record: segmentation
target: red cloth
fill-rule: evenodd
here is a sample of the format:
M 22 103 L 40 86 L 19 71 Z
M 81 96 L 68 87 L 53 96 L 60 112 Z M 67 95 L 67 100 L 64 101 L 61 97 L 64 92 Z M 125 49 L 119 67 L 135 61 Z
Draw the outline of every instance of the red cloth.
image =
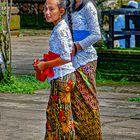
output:
M 44 72 L 37 72 L 36 70 L 36 79 L 42 82 L 44 82 L 46 79 L 46 77 L 53 77 L 54 76 L 54 72 L 52 67 L 47 67 L 47 68 L 42 71 Z M 60 57 L 60 55 L 49 51 L 48 54 L 44 54 L 43 56 L 43 60 L 41 61 L 48 61 L 53 60 L 59 57 Z M 39 60 L 37 59 L 35 59 L 34 64 L 35 66 L 38 62 L 39 64 Z

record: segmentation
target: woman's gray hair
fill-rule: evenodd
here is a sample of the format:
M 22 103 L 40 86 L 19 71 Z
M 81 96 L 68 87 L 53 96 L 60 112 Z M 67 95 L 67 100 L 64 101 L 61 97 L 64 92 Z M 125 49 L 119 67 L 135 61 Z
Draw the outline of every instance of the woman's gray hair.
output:
M 59 7 L 62 8 L 66 9 L 66 1 L 68 0 L 59 0 Z

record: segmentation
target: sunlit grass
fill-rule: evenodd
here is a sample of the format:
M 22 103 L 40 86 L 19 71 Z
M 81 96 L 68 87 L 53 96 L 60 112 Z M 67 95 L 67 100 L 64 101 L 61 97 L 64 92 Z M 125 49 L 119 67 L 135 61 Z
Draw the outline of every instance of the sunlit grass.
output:
M 47 80 L 44 82 L 40 82 L 36 80 L 35 75 L 21 75 L 19 76 L 15 75 L 17 76 L 12 76 L 11 80 L 7 82 L 0 82 L 0 92 L 3 93 L 21 93 L 28 94 L 32 94 L 36 93 L 33 91 L 37 90 L 49 88 L 49 84 Z M 135 85 L 140 84 L 140 83 L 132 82 L 130 82 L 126 80 L 117 81 L 109 80 L 98 78 L 96 80 L 97 86 L 116 86 L 131 85 Z
M 134 102 L 140 102 L 140 95 L 139 97 L 130 98 L 127 100 Z
M 21 76 L 12 76 L 11 80 L 8 82 L 0 82 L 0 92 L 5 93 L 3 92 L 18 93 L 22 93 L 33 94 L 35 90 L 43 89 L 48 88 L 49 88 L 49 85 L 47 80 L 44 82 L 40 82 L 36 80 L 35 76 L 29 75 L 25 75 Z

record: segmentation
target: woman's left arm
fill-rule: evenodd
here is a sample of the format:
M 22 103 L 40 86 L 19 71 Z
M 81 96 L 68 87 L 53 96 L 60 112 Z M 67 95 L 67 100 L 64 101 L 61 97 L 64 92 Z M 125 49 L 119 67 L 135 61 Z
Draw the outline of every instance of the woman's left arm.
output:
M 85 14 L 86 12 L 85 18 L 87 19 L 85 19 L 87 23 L 88 29 L 91 33 L 91 35 L 90 35 L 81 41 L 80 40 L 79 44 L 82 49 L 86 49 L 87 47 L 94 44 L 99 40 L 101 39 L 101 33 L 98 19 L 98 15 L 97 11 L 95 7 L 92 3 L 93 2 L 88 2 L 85 8 L 86 8 L 85 11 L 86 11 Z

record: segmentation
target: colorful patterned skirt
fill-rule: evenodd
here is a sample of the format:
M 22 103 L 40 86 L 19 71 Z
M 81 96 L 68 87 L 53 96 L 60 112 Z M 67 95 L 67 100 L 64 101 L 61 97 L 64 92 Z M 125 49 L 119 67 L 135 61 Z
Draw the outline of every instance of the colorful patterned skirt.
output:
M 74 121 L 75 126 L 75 130 L 76 140 L 102 140 L 101 124 L 100 121 L 99 105 L 96 92 L 96 84 L 95 80 L 96 72 L 95 74 L 97 61 L 95 61 L 88 63 L 88 64 L 77 69 L 75 73 L 76 75 L 76 81 L 77 81 L 76 85 L 75 92 L 73 92 L 71 96 L 72 102 L 72 110 Z
M 73 119 L 71 105 L 71 95 L 74 89 L 75 84 L 76 80 L 75 75 L 76 74 L 72 73 L 62 77 L 64 78 L 59 78 L 51 81 L 51 86 L 50 97 L 47 108 L 46 113 L 47 118 L 46 125 L 46 132 L 44 140 L 75 140 L 75 133 Z

